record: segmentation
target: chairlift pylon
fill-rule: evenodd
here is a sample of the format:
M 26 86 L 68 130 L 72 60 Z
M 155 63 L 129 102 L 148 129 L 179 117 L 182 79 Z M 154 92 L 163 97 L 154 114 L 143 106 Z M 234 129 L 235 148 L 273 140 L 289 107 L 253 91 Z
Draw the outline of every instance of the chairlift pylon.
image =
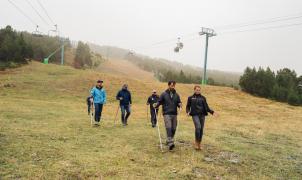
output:
M 55 36 L 59 36 L 58 25 L 57 24 L 53 25 L 55 26 L 55 29 L 51 30 L 48 31 L 48 36 L 50 36 L 50 32 L 53 32 L 57 35 Z

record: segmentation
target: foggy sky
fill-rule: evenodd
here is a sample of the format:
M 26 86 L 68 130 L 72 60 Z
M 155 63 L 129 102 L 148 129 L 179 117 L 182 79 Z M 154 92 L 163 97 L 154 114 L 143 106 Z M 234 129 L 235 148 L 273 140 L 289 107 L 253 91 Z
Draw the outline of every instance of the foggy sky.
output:
M 302 14 L 302 0 L 296 0 L 185 0 L 181 1 L 177 0 L 88 0 L 53 0 L 49 1 L 40 0 L 47 10 L 52 20 L 57 23 L 63 35 L 73 40 L 89 41 L 101 45 L 111 45 L 133 50 L 138 53 L 148 55 L 152 57 L 160 57 L 202 67 L 204 58 L 204 49 L 205 39 L 197 34 L 202 26 L 215 28 L 218 35 L 209 39 L 208 69 L 242 72 L 246 66 L 269 66 L 274 70 L 286 67 L 296 70 L 297 74 L 302 75 L 302 25 L 285 28 L 237 33 L 224 33 L 214 27 L 225 25 L 241 23 L 283 16 Z M 0 0 L 0 28 L 11 25 L 18 30 L 34 31 L 35 26 L 21 14 L 6 0 Z M 38 15 L 32 10 L 25 0 L 12 0 L 17 5 L 40 26 L 44 33 L 53 28 L 42 21 Z M 287 24 L 302 23 L 302 18 L 294 20 L 230 30 L 234 31 L 260 28 Z M 173 50 L 178 37 L 183 37 L 184 49 L 176 54 Z M 29 0 L 49 24 L 52 24 L 41 9 L 36 0 Z M 176 39 L 156 46 L 151 44 L 171 39 Z M 191 33 L 196 33 L 190 36 L 183 36 Z

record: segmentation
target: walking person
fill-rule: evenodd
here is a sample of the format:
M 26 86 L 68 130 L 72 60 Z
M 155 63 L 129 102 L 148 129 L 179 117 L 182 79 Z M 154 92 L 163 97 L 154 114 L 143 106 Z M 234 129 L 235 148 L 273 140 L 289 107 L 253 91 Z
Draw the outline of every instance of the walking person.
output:
M 157 94 L 156 90 L 154 90 L 153 89 L 152 94 L 149 98 L 148 96 L 147 105 L 151 106 L 150 107 L 151 123 L 153 128 L 156 127 L 157 121 L 158 110 L 159 110 L 158 108 L 154 108 L 154 104 L 158 103 L 159 97 Z
M 169 148 L 169 150 L 173 150 L 175 148 L 174 139 L 177 127 L 177 116 L 178 112 L 177 108 L 181 109 L 182 105 L 180 98 L 178 94 L 175 89 L 176 83 L 175 81 L 169 81 L 168 84 L 168 89 L 161 94 L 158 103 L 153 107 L 158 108 L 161 104 L 162 106 L 162 110 L 164 118 L 165 125 L 167 137 L 167 144 Z
M 106 102 L 106 92 L 104 88 L 103 87 L 103 82 L 102 80 L 98 80 L 96 86 L 92 88 L 91 92 L 91 96 L 90 101 L 91 99 L 91 104 L 94 104 L 95 112 L 95 125 L 98 126 L 100 125 L 100 122 L 102 114 L 103 106 Z
M 214 115 L 214 111 L 209 107 L 205 97 L 202 95 L 201 94 L 201 87 L 197 85 L 194 88 L 194 93 L 192 96 L 188 97 L 188 99 L 186 107 L 186 111 L 187 115 L 192 116 L 195 128 L 195 141 L 194 148 L 197 150 L 201 150 L 202 148 L 201 141 L 202 141 L 204 125 L 205 123 L 205 116 L 209 115 L 207 114 L 209 113 L 213 115 Z
M 121 87 L 123 88 L 117 93 L 116 98 L 116 99 L 120 101 L 121 115 L 121 120 L 123 125 L 126 126 L 128 125 L 128 119 L 131 113 L 131 106 L 132 102 L 131 95 L 130 91 L 128 90 L 128 86 L 129 85 L 125 84 Z

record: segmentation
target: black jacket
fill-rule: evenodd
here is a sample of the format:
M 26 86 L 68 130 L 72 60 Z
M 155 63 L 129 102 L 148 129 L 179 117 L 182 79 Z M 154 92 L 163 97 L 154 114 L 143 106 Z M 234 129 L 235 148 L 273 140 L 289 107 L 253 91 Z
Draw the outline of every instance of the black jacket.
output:
M 205 97 L 201 95 L 193 94 L 192 96 L 188 97 L 187 105 L 186 107 L 186 111 L 188 114 L 189 112 L 191 116 L 198 115 L 202 115 L 207 116 L 209 112 L 210 113 L 213 114 L 214 112 L 214 111 L 210 109 L 208 105 Z
M 116 99 L 119 100 L 120 100 L 120 106 L 121 105 L 126 106 L 130 104 L 132 104 L 131 94 L 130 91 L 127 90 L 127 89 L 124 89 L 120 90 L 117 94 Z M 120 98 L 121 97 L 123 98 L 121 101 Z
M 147 103 L 148 104 L 150 105 L 150 109 L 154 109 L 153 105 L 157 103 L 158 103 L 159 97 L 158 95 L 152 95 L 148 98 Z
M 179 107 L 179 103 L 181 103 L 180 97 L 176 91 L 175 90 L 171 91 L 169 89 L 162 93 L 157 104 L 155 108 L 158 108 L 161 104 L 162 106 L 163 115 L 177 115 L 177 107 Z

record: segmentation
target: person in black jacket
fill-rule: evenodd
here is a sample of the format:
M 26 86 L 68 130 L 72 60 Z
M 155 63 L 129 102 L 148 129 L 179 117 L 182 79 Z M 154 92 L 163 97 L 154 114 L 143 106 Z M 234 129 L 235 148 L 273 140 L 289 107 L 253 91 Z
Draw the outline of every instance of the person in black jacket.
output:
M 168 84 L 169 88 L 164 92 L 161 95 L 158 102 L 155 106 L 155 108 L 158 108 L 161 104 L 162 106 L 162 111 L 164 116 L 164 120 L 166 129 L 167 137 L 167 145 L 169 146 L 169 150 L 173 150 L 175 146 L 174 143 L 174 137 L 176 132 L 177 124 L 177 115 L 178 113 L 177 108 L 181 108 L 182 104 L 181 103 L 180 97 L 176 91 L 175 88 L 176 82 L 174 81 L 169 81 Z
M 131 106 L 132 102 L 131 95 L 130 91 L 128 89 L 128 85 L 126 84 L 124 84 L 122 88 L 123 89 L 119 91 L 116 96 L 116 99 L 120 101 L 121 115 L 121 119 L 122 123 L 124 126 L 128 125 L 128 119 L 131 113 Z M 125 115 L 125 110 L 128 113 L 126 114 Z
M 150 105 L 151 122 L 153 128 L 156 127 L 157 122 L 158 108 L 154 108 L 154 106 L 153 108 L 154 104 L 158 103 L 159 97 L 157 94 L 156 90 L 154 90 L 153 89 L 152 94 L 149 98 L 148 96 L 147 105 Z
M 209 115 L 207 114 L 209 113 L 213 115 L 214 115 L 214 111 L 210 109 L 210 108 L 207 103 L 206 98 L 202 95 L 201 94 L 201 87 L 197 85 L 197 86 L 194 87 L 194 93 L 192 96 L 188 97 L 188 99 L 186 107 L 186 113 L 192 117 L 195 127 L 195 149 L 197 150 L 201 150 L 202 148 L 201 144 L 203 133 L 204 126 L 205 120 L 205 116 Z

